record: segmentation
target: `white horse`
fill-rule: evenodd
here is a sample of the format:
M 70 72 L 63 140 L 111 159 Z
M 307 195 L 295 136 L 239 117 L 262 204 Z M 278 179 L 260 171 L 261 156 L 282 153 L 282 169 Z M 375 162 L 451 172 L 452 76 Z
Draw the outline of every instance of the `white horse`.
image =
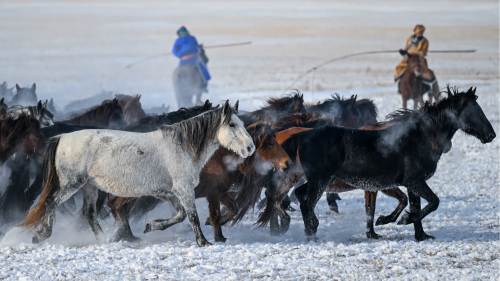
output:
M 243 123 L 237 116 L 237 103 L 233 110 L 227 101 L 223 108 L 215 109 L 173 125 L 164 126 L 157 130 L 149 133 L 138 133 L 109 130 L 85 130 L 61 135 L 53 140 L 49 145 L 44 166 L 44 176 L 43 189 L 36 205 L 32 207 L 25 219 L 24 225 L 35 229 L 34 243 L 43 240 L 51 235 L 55 209 L 60 204 L 67 200 L 82 188 L 84 193 L 89 223 L 98 239 L 102 231 L 96 219 L 95 205 L 99 189 L 107 193 L 122 197 L 131 197 L 152 196 L 164 201 L 169 201 L 177 211 L 176 215 L 168 219 L 155 220 L 147 224 L 145 232 L 153 230 L 161 230 L 185 220 L 186 214 L 196 236 L 197 245 L 202 246 L 209 244 L 201 230 L 195 204 L 195 188 L 198 184 L 200 171 L 220 145 L 245 158 L 253 154 L 255 146 Z

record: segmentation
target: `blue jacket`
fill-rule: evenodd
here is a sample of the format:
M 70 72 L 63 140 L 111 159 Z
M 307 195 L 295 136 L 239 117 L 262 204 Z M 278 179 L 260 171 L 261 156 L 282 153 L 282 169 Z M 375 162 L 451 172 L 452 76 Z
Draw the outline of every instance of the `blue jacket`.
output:
M 181 37 L 177 38 L 173 46 L 172 51 L 172 52 L 176 57 L 181 58 L 181 57 L 186 55 L 191 54 L 197 55 L 199 51 L 199 45 L 195 37 L 191 35 Z

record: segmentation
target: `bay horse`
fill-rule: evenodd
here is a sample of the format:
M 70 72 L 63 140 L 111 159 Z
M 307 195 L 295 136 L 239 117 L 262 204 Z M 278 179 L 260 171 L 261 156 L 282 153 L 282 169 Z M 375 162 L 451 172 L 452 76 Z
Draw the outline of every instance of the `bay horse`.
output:
M 40 132 L 40 124 L 38 120 L 31 116 L 24 114 L 20 114 L 17 118 L 7 117 L 0 120 L 0 164 L 3 163 L 12 156 L 15 152 L 23 153 L 29 156 L 33 155 L 39 152 L 40 149 L 43 144 Z
M 136 124 L 142 119 L 146 117 L 146 115 L 143 109 L 140 101 L 141 95 L 137 95 L 133 96 L 121 94 L 116 94 L 116 98 L 122 109 L 123 113 L 124 120 L 127 126 L 131 126 Z
M 197 65 L 189 64 L 179 64 L 175 69 L 173 73 L 173 80 L 174 90 L 179 109 L 180 107 L 190 107 L 194 105 L 198 105 L 202 104 L 201 98 L 204 88 L 204 81 L 202 75 L 199 70 Z M 193 104 L 193 98 L 195 99 Z
M 400 78 L 398 82 L 398 92 L 401 96 L 403 109 L 407 109 L 407 103 L 409 99 L 413 99 L 413 109 L 416 110 L 419 105 L 424 105 L 423 97 L 427 94 L 429 99 L 429 102 L 432 103 L 434 98 L 438 102 L 440 95 L 439 86 L 435 74 L 430 70 L 433 80 L 429 81 L 424 80 L 422 76 L 424 62 L 419 55 L 413 55 L 408 53 L 407 56 L 408 57 L 407 61 L 408 65 L 406 70 Z
M 126 123 L 124 119 L 124 114 L 119 102 L 115 97 L 113 100 L 106 100 L 101 103 L 101 105 L 92 108 L 83 113 L 69 119 L 60 122 L 72 125 L 87 126 L 93 126 L 101 128 L 105 128 L 118 129 L 125 127 Z
M 155 220 L 147 224 L 153 230 L 160 230 L 183 221 L 187 216 L 194 232 L 198 246 L 209 245 L 201 230 L 194 200 L 194 190 L 199 181 L 199 175 L 204 165 L 218 148 L 222 146 L 245 158 L 253 154 L 255 147 L 252 140 L 235 111 L 227 100 L 222 108 L 213 110 L 170 126 L 164 126 L 157 130 L 149 133 L 136 133 L 112 130 L 85 130 L 61 135 L 50 140 L 44 166 L 43 189 L 35 206 L 32 207 L 26 216 L 23 225 L 31 228 L 35 231 L 34 242 L 42 241 L 51 235 L 56 207 L 67 200 L 79 190 L 83 190 L 90 216 L 89 223 L 95 235 L 99 238 L 102 231 L 96 217 L 96 202 L 98 190 L 122 197 L 131 197 L 152 196 L 171 203 L 178 212 L 174 217 L 162 220 Z
M 207 198 L 210 216 L 207 220 L 213 227 L 215 241 L 221 242 L 227 241 L 222 232 L 221 226 L 241 211 L 243 202 L 236 200 L 240 193 L 246 193 L 245 198 L 255 197 L 254 193 L 261 188 L 257 183 L 261 178 L 266 176 L 266 169 L 285 169 L 290 161 L 288 155 L 276 141 L 274 137 L 274 132 L 269 125 L 260 123 L 247 126 L 247 130 L 251 136 L 256 148 L 255 153 L 251 156 L 243 159 L 233 152 L 222 147 L 217 150 L 201 171 L 199 183 L 195 190 L 195 198 Z M 128 220 L 129 215 L 140 216 L 157 206 L 158 201 L 143 197 L 136 200 L 129 198 L 115 198 L 109 201 L 109 206 L 119 225 L 114 241 L 123 240 L 131 241 L 136 240 L 131 231 Z M 229 212 L 225 217 L 221 219 L 220 203 L 228 208 Z M 147 227 L 145 232 L 152 230 Z
M 483 143 L 490 143 L 496 136 L 491 124 L 477 102 L 476 89 L 471 87 L 467 92 L 448 89 L 448 96 L 435 104 L 426 103 L 419 111 L 400 110 L 390 115 L 390 121 L 395 121 L 392 125 L 379 130 L 367 131 L 330 126 L 326 126 L 297 134 L 286 141 L 299 143 L 301 148 L 293 157 L 299 157 L 308 182 L 297 189 L 295 193 L 300 203 L 300 207 L 305 227 L 305 233 L 308 238 L 314 240 L 319 222 L 314 212 L 314 208 L 331 178 L 340 179 L 346 183 L 364 190 L 377 191 L 402 186 L 407 187 L 411 211 L 403 215 L 398 224 L 413 224 L 417 241 L 425 240 L 433 237 L 425 233 L 420 221 L 439 207 L 439 199 L 426 182 L 434 173 L 441 155 L 450 149 L 452 139 L 456 131 L 460 130 L 479 139 Z M 428 203 L 421 211 L 420 200 L 422 196 Z

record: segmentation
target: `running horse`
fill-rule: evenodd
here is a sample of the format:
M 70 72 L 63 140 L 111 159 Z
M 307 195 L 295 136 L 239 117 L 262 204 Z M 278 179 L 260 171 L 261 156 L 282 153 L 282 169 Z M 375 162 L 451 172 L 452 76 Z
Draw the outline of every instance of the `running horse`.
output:
M 0 165 L 8 159 L 15 153 L 18 152 L 22 153 L 28 156 L 38 153 L 43 145 L 42 137 L 40 131 L 40 124 L 37 119 L 32 116 L 24 114 L 21 114 L 15 118 L 11 117 L 8 117 L 0 119 Z
M 413 110 L 417 109 L 419 105 L 423 106 L 424 102 L 423 98 L 427 93 L 429 100 L 431 104 L 434 98 L 438 102 L 440 95 L 439 86 L 435 74 L 430 70 L 433 79 L 430 81 L 423 79 L 422 74 L 425 61 L 418 55 L 414 55 L 407 53 L 408 59 L 407 61 L 408 65 L 406 70 L 399 80 L 398 83 L 398 92 L 401 96 L 403 109 L 407 109 L 407 103 L 409 99 L 413 99 Z
M 44 172 L 43 189 L 36 203 L 26 215 L 23 225 L 34 230 L 33 242 L 39 242 L 51 236 L 56 207 L 70 198 L 79 190 L 83 190 L 89 216 L 88 221 L 94 234 L 99 238 L 102 232 L 96 216 L 96 202 L 99 190 L 121 197 L 131 197 L 152 196 L 172 204 L 177 211 L 175 217 L 151 221 L 147 224 L 151 230 L 162 230 L 174 224 L 181 222 L 187 217 L 195 234 L 198 246 L 209 245 L 201 230 L 195 203 L 195 188 L 199 181 L 199 175 L 203 167 L 217 149 L 222 146 L 245 158 L 253 154 L 255 147 L 252 140 L 235 111 L 227 100 L 224 106 L 170 126 L 164 126 L 150 133 L 139 133 L 111 130 L 85 130 L 61 135 L 51 139 L 47 149 L 47 156 L 44 163 Z
M 332 177 L 339 179 L 350 185 L 369 191 L 377 191 L 402 186 L 406 187 L 409 195 L 410 211 L 403 215 L 397 224 L 414 224 L 416 241 L 426 240 L 433 237 L 425 233 L 421 221 L 439 207 L 439 199 L 426 182 L 434 173 L 441 155 L 450 150 L 452 137 L 459 130 L 476 137 L 483 143 L 490 143 L 496 136 L 492 126 L 477 102 L 476 89 L 471 87 L 466 93 L 448 89 L 448 96 L 435 104 L 426 103 L 419 111 L 399 110 L 388 117 L 392 124 L 379 130 L 368 131 L 327 126 L 297 134 L 284 142 L 294 142 L 302 148 L 291 158 L 299 157 L 302 166 L 308 182 L 294 191 L 299 201 L 307 238 L 315 240 L 319 222 L 313 210 Z M 420 204 L 420 198 L 424 198 L 428 203 L 422 210 Z

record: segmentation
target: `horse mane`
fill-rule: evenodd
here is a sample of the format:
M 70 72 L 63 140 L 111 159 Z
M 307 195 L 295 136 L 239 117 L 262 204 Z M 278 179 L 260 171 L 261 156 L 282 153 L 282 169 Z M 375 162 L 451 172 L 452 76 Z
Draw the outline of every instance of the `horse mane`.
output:
M 0 161 L 5 161 L 8 153 L 14 149 L 17 144 L 18 138 L 21 134 L 25 133 L 25 129 L 34 128 L 39 131 L 40 129 L 40 125 L 39 121 L 32 116 L 24 113 L 22 113 L 15 118 L 11 117 L 1 118 L 0 121 Z
M 394 111 L 386 116 L 387 122 L 406 122 L 412 119 L 419 119 L 425 116 L 429 116 L 437 122 L 443 119 L 441 117 L 449 110 L 460 110 L 460 107 L 464 100 L 469 99 L 476 99 L 477 97 L 475 94 L 476 88 L 470 87 L 466 92 L 460 91 L 456 88 L 451 88 L 448 86 L 446 91 L 444 91 L 448 96 L 433 104 L 426 102 L 421 108 L 417 110 L 402 109 Z
M 268 104 L 267 108 L 269 108 L 277 110 L 281 110 L 285 108 L 289 104 L 295 101 L 302 102 L 303 102 L 303 94 L 298 90 L 294 90 L 293 93 L 287 96 L 282 97 L 278 98 L 271 98 L 267 99 L 266 103 Z
M 87 110 L 83 113 L 79 115 L 74 116 L 67 122 L 76 122 L 87 119 L 90 120 L 95 120 L 96 115 L 97 116 L 101 116 L 102 115 L 107 116 L 114 111 L 120 111 L 123 115 L 123 111 L 117 99 L 116 98 L 112 100 L 105 100 L 99 105 L 93 107 Z
M 229 123 L 231 118 L 232 112 L 225 114 L 224 115 L 223 108 L 219 108 L 212 110 L 172 125 L 165 125 L 160 128 L 164 135 L 164 136 L 170 133 L 173 133 L 173 138 L 177 140 L 177 144 L 181 146 L 185 150 L 194 154 L 195 159 L 199 159 L 208 141 L 212 140 L 216 137 L 217 129 L 220 126 L 221 122 Z

